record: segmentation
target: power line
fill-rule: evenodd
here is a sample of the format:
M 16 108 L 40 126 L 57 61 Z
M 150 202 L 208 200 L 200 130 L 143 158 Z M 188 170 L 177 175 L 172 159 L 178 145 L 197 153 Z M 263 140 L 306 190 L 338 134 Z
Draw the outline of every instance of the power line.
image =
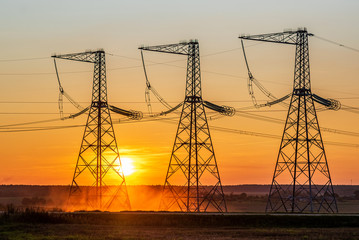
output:
M 0 62 L 7 62 L 22 61 L 26 61 L 37 60 L 46 59 L 50 59 L 50 57 L 36 57 L 32 58 L 26 58 L 10 59 L 0 59 Z
M 35 73 L 37 72 L 33 73 L 0 73 L 0 75 L 7 76 L 18 76 L 37 75 L 53 75 L 56 73 L 50 72 L 41 72 Z M 202 70 L 202 72 L 233 78 L 240 79 L 247 79 L 247 77 L 230 74 L 223 73 L 210 71 Z M 165 65 L 173 67 L 180 68 L 184 69 L 186 67 L 169 64 L 167 63 L 179 61 L 181 60 L 175 60 L 177 61 L 160 62 L 148 64 L 148 66 L 155 65 Z M 143 67 L 139 65 L 135 65 L 135 66 L 124 67 L 114 68 L 110 68 L 106 71 L 111 71 L 136 68 L 140 68 Z M 256 79 L 262 81 L 260 82 L 265 82 L 282 85 L 289 86 L 292 84 L 286 83 L 282 83 L 273 81 L 258 79 Z M 60 74 L 74 74 L 91 72 L 93 71 L 85 70 L 83 71 L 75 71 L 63 72 Z M 317 88 L 317 89 L 326 91 L 342 93 L 345 94 L 356 95 L 358 94 L 345 92 Z M 352 98 L 355 99 L 357 98 Z
M 5 76 L 18 76 L 37 75 L 52 75 L 55 73 L 51 72 L 35 72 L 33 73 L 0 73 L 0 75 Z M 180 68 L 184 68 L 186 67 L 169 64 L 167 63 L 179 62 L 184 60 L 182 59 L 178 60 L 176 60 L 164 62 L 157 62 L 149 61 L 153 63 L 147 65 L 165 65 Z M 202 72 L 224 76 L 235 78 L 247 79 L 246 78 L 246 77 L 229 74 L 222 73 L 209 71 L 202 70 Z M 111 71 L 127 69 L 138 68 L 143 67 L 140 65 L 136 65 L 134 66 L 111 68 L 107 69 L 107 71 Z M 241 48 L 235 48 L 233 49 L 225 50 L 201 56 L 204 57 L 211 56 L 229 52 L 237 50 Z M 140 61 L 142 61 L 140 59 L 126 56 L 109 53 L 107 53 L 107 55 L 119 57 L 129 59 Z M 89 71 L 85 70 L 87 71 L 77 71 L 63 72 L 60 74 L 69 74 L 80 73 L 91 72 L 93 71 Z M 35 59 L 41 59 L 39 58 L 32 58 Z M 254 46 L 258 44 L 255 44 L 251 46 Z
M 83 127 L 86 125 L 80 124 L 81 125 L 58 126 L 36 127 L 26 127 L 16 128 L 16 126 L 35 124 L 49 122 L 58 121 L 62 119 L 60 118 L 58 119 L 52 119 L 40 121 L 23 123 L 18 124 L 4 125 L 0 126 L 0 132 L 8 133 L 13 132 L 26 132 L 43 131 L 65 129 L 70 128 Z M 278 139 L 282 138 L 278 135 L 271 134 L 260 132 L 255 132 L 243 130 L 222 127 L 216 126 L 211 126 L 211 129 L 218 131 L 237 134 L 247 135 L 267 138 Z M 177 121 L 172 121 L 178 118 L 177 116 L 173 117 L 164 117 L 158 118 L 146 117 L 140 121 L 136 121 L 128 119 L 119 120 L 114 122 L 113 124 L 130 124 L 161 121 L 170 122 L 177 125 Z M 250 113 L 240 112 L 239 114 L 244 117 L 265 121 L 272 123 L 282 124 L 283 120 L 276 118 L 268 117 Z M 355 132 L 329 128 L 321 127 L 323 131 L 332 133 L 352 136 L 359 137 L 359 133 Z M 343 143 L 339 142 L 325 141 L 325 144 L 339 146 L 359 148 L 359 144 Z M 209 119 L 214 120 L 216 115 L 210 116 L 209 115 Z
M 242 117 L 250 118 L 252 119 L 264 121 L 272 123 L 281 124 L 283 124 L 285 121 L 281 119 L 270 117 L 260 115 L 247 112 L 241 112 L 237 111 L 236 114 L 241 116 Z M 335 129 L 331 128 L 321 127 L 321 130 L 327 132 L 344 135 L 359 137 L 359 133 L 350 131 Z
M 0 59 L 0 62 L 6 62 L 23 61 L 42 60 L 45 59 L 51 59 L 51 57 L 33 57 L 31 58 L 26 58 L 8 59 Z M 221 54 L 238 50 L 241 48 L 232 48 L 234 49 L 230 49 L 216 52 L 204 55 L 200 56 L 202 57 L 204 57 L 211 56 Z M 129 57 L 127 56 L 110 53 L 106 53 L 106 55 L 118 57 L 140 61 L 140 59 L 138 58 Z M 175 61 L 171 61 L 171 62 L 184 61 L 182 60 L 176 60 Z M 258 44 L 254 44 L 249 46 L 247 47 L 251 47 L 256 45 Z
M 0 128 L 0 132 L 8 133 L 11 132 L 13 133 L 18 132 L 25 132 L 42 131 L 54 130 L 70 128 L 82 127 L 85 125 L 72 125 L 70 126 L 61 126 L 47 127 L 37 128 L 19 129 L 4 129 Z
M 281 136 L 277 135 L 259 132 L 256 132 L 243 130 L 228 128 L 215 126 L 211 126 L 211 131 L 212 129 L 216 131 L 217 131 L 230 133 L 243 135 L 247 135 L 257 137 L 261 137 L 275 139 L 281 139 Z M 329 145 L 346 147 L 359 148 L 359 144 L 346 143 L 329 141 L 324 141 L 324 143 Z M 177 122 L 175 122 L 164 120 L 164 122 L 172 123 L 177 124 Z
M 0 112 L 0 115 L 51 115 L 56 114 L 56 115 L 60 113 L 56 112 L 58 113 L 54 113 L 38 112 Z
M 358 107 L 354 107 L 346 105 L 342 105 L 342 109 L 348 112 L 355 113 L 355 114 L 359 114 L 359 109 Z
M 1 114 L 4 115 L 48 115 L 59 114 L 59 112 L 0 112 L 0 116 Z M 236 109 L 237 112 L 241 112 L 242 114 L 247 113 L 258 112 L 262 113 L 269 112 L 286 112 L 286 110 L 253 110 L 244 112 L 241 107 L 238 111 L 238 109 Z M 159 112 L 154 112 L 154 114 L 162 113 L 162 111 L 157 111 Z M 63 113 L 66 114 L 73 114 L 73 112 L 69 112 L 67 113 Z M 243 108 L 243 109 L 247 109 L 245 108 Z M 254 108 L 249 108 L 252 109 Z
M 83 124 L 74 125 L 60 126 L 55 126 L 33 127 L 18 127 L 16 126 L 25 125 L 36 124 L 40 123 L 58 121 L 63 119 L 58 118 L 60 119 L 53 119 L 41 121 L 33 122 L 29 122 L 21 124 L 17 124 L 5 125 L 0 126 L 0 132 L 21 132 L 38 131 L 53 130 L 70 128 L 83 127 L 87 125 Z M 160 121 L 164 119 L 169 120 L 173 119 L 177 119 L 179 117 L 175 116 L 177 117 L 171 117 L 153 118 L 147 117 L 140 121 L 141 123 L 148 122 Z M 113 121 L 113 124 L 129 124 L 138 123 L 138 121 L 127 119 L 120 119 L 117 121 Z M 95 126 L 95 124 L 90 124 L 90 126 Z
M 58 104 L 58 102 L 52 101 L 12 101 L 0 101 L 0 104 Z M 110 103 L 127 103 L 136 104 L 140 104 L 147 103 L 144 101 L 118 101 Z M 212 102 L 251 102 L 251 100 L 216 100 Z M 80 103 L 89 104 L 90 102 L 85 101 L 83 102 L 79 101 L 78 103 Z M 169 103 L 178 103 L 178 101 L 166 101 Z M 71 104 L 70 102 L 66 102 L 63 104 Z M 156 103 L 161 104 L 158 102 L 153 102 Z
M 50 75 L 55 74 L 52 72 L 36 72 L 32 73 L 0 73 L 0 75 L 7 76 L 16 75 L 20 76 L 31 75 Z M 50 59 L 50 57 L 36 57 L 34 58 L 30 58 L 10 59 L 6 59 L 0 60 L 0 62 L 21 61 L 37 60 L 42 59 Z M 142 61 L 138 58 L 136 58 L 110 53 L 106 53 L 106 55 L 118 57 L 135 60 L 138 61 Z M 118 70 L 124 69 L 139 68 L 143 66 L 137 65 L 135 66 L 121 67 L 115 68 L 111 68 L 107 69 L 107 71 Z M 236 49 L 231 49 L 213 53 L 211 54 L 204 55 L 204 57 L 207 56 L 217 55 L 220 54 L 237 50 L 240 48 L 234 48 Z M 93 72 L 91 71 L 72 71 L 70 72 L 63 72 L 60 74 L 71 74 L 76 73 Z M 170 63 L 183 61 L 183 59 L 179 59 L 181 60 L 174 60 L 166 62 L 167 63 Z M 153 62 L 151 65 L 165 64 L 166 63 L 162 63 Z M 180 66 L 175 66 L 178 67 Z
M 51 101 L 0 101 L 0 104 L 6 104 L 4 103 L 15 104 L 45 104 L 56 103 L 56 104 L 59 102 Z M 253 102 L 250 100 L 213 100 L 213 102 Z M 111 103 L 136 103 L 134 104 L 147 103 L 144 101 L 114 101 Z M 359 97 L 342 97 L 340 98 L 335 98 L 341 100 L 346 100 L 359 99 Z M 91 102 L 87 101 L 80 101 L 77 103 L 81 103 L 88 104 Z M 166 101 L 169 103 L 178 103 L 178 101 Z M 268 101 L 265 99 L 261 99 L 257 101 Z M 354 107 L 346 106 L 349 108 L 356 108 Z M 68 102 L 63 104 L 72 104 Z M 341 106 L 345 106 L 347 105 L 343 105 Z
M 31 58 L 27 58 L 7 59 L 0 59 L 0 62 L 5 62 L 24 61 L 40 60 L 47 59 L 52 59 L 49 57 L 33 57 Z M 337 42 L 333 41 L 317 35 L 313 36 L 319 39 L 347 49 L 357 52 L 359 52 L 359 49 L 353 48 Z M 201 55 L 202 59 L 204 57 L 212 56 L 235 51 L 242 49 L 240 48 L 233 48 L 231 49 L 225 50 L 212 53 L 209 54 Z M 106 55 L 118 57 L 140 61 L 140 59 L 139 58 L 129 57 L 127 56 L 110 53 L 106 53 Z M 246 48 L 252 47 L 263 43 L 258 43 L 247 46 Z M 174 60 L 170 62 L 176 62 L 181 61 L 183 60 Z M 42 74 L 50 74 L 48 73 L 39 73 Z M 73 73 L 75 72 L 70 72 Z
M 222 54 L 224 53 L 236 51 L 240 49 L 241 48 L 231 48 L 233 49 L 229 49 L 215 52 L 199 56 L 201 57 L 201 58 L 210 56 Z M 138 58 L 136 58 L 130 57 L 122 55 L 115 54 L 111 53 L 106 53 L 107 55 L 119 57 L 133 60 L 140 61 L 142 60 Z M 169 62 L 176 62 L 183 61 L 182 59 L 180 60 L 174 60 Z M 259 45 L 258 44 L 254 44 L 250 46 L 247 47 L 251 47 L 257 45 Z M 262 43 L 258 43 L 260 44 Z
M 347 49 L 357 52 L 359 52 L 359 49 L 358 49 L 351 47 L 345 45 L 331 40 L 315 35 L 313 36 L 319 39 L 333 44 Z
M 37 75 L 55 75 L 55 72 L 35 72 L 31 73 L 0 73 L 0 75 L 5 76 L 20 76 Z M 93 72 L 91 71 L 86 70 L 82 71 L 75 71 L 63 72 L 60 74 L 73 74 L 82 73 Z
M 63 120 L 61 118 L 57 118 L 55 119 L 51 119 L 36 121 L 29 122 L 19 123 L 13 124 L 1 125 L 0 128 L 9 127 L 16 126 L 29 125 L 34 124 L 45 123 L 57 121 Z

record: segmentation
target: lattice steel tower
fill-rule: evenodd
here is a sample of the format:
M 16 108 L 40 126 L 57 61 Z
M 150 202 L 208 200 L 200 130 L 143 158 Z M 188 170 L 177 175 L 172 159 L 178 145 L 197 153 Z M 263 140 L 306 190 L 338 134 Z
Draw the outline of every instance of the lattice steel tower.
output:
M 325 99 L 313 94 L 311 90 L 309 60 L 308 36 L 313 36 L 305 28 L 294 31 L 287 31 L 280 33 L 246 36 L 239 37 L 244 39 L 268 42 L 287 44 L 296 46 L 294 80 L 293 90 L 278 156 L 271 187 L 266 208 L 266 212 L 337 212 L 337 206 L 321 134 L 315 107 L 314 101 L 333 109 L 338 108 L 337 101 Z
M 164 186 L 163 193 L 160 205 L 160 210 L 178 210 L 190 212 L 213 211 L 226 212 L 227 210 L 215 155 L 206 116 L 205 106 L 215 110 L 225 112 L 224 108 L 202 100 L 202 98 L 199 47 L 198 40 L 188 42 L 184 42 L 176 44 L 142 47 L 139 49 L 151 51 L 183 55 L 187 56 L 187 71 L 185 97 L 172 152 Z
M 105 61 L 105 52 L 102 50 L 79 53 L 62 55 L 55 55 L 51 57 L 91 63 L 94 63 L 94 69 L 92 95 L 92 101 L 90 106 L 83 111 L 89 110 L 87 121 L 85 128 L 81 146 L 70 190 L 68 206 L 71 210 L 81 209 L 94 210 L 92 209 L 109 210 L 117 210 L 130 209 L 130 203 L 127 191 L 125 179 L 120 161 L 118 149 L 110 113 L 113 107 L 108 105 L 107 96 L 106 68 Z

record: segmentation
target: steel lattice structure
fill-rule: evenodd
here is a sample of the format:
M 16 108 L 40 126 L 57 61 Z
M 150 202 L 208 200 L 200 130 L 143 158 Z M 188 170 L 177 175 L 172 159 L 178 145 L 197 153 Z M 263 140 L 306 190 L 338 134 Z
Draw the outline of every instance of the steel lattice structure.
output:
M 107 86 L 106 75 L 105 52 L 102 50 L 79 53 L 62 55 L 55 55 L 51 57 L 91 63 L 94 64 L 92 99 L 80 149 L 72 182 L 69 195 L 68 207 L 73 210 L 79 209 L 122 210 L 131 208 L 126 186 L 125 178 L 123 172 L 116 140 L 107 99 Z
M 187 71 L 185 97 L 171 156 L 169 165 L 164 185 L 162 198 L 160 205 L 160 210 L 178 210 L 190 212 L 213 211 L 226 212 L 227 209 L 215 155 L 206 116 L 205 107 L 202 97 L 200 65 L 199 46 L 198 41 L 194 40 L 189 42 L 184 42 L 176 44 L 142 47 L 139 49 L 150 51 L 178 54 L 187 56 Z M 202 180 L 210 184 L 208 185 L 203 185 Z
M 267 204 L 266 208 L 266 212 L 308 212 L 312 213 L 317 212 L 337 212 L 338 210 L 324 147 L 317 117 L 314 101 L 324 104 L 311 90 L 310 76 L 309 57 L 308 36 L 313 36 L 304 29 L 299 29 L 296 31 L 287 31 L 280 33 L 265 34 L 261 35 L 239 36 L 243 39 L 295 45 L 296 49 L 293 92 L 283 133 Z

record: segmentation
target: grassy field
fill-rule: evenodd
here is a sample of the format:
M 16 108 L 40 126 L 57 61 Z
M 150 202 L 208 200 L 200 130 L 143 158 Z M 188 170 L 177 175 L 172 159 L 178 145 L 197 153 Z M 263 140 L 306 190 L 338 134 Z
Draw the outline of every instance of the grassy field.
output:
M 51 213 L 29 210 L 24 212 L 10 213 L 5 213 L 1 216 L 0 239 L 102 239 L 205 239 L 359 239 L 359 215 L 275 215 L 253 214 L 213 214 L 209 213 L 203 214 L 166 213 L 144 212 L 133 212 L 111 213 L 93 212 L 71 213 Z
M 359 239 L 359 232 L 358 228 L 242 228 L 220 227 L 216 228 L 174 227 L 143 227 L 108 225 L 69 224 L 58 224 L 54 225 L 48 224 L 7 224 L 0 226 L 0 239 L 5 239 L 13 240 L 17 239 L 36 240 L 44 239 L 53 240 L 75 239 L 84 240 L 101 240 L 106 239 L 110 240 L 135 239 L 162 239 L 166 240 L 181 239 L 189 239 L 191 240 L 206 239 L 210 240 L 215 239 L 227 240 L 232 239 Z

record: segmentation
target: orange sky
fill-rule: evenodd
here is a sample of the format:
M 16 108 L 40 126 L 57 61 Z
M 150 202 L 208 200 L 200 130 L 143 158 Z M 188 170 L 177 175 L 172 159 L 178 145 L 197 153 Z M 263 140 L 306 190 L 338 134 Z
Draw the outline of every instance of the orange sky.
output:
M 156 1 L 152 4 L 142 1 L 107 1 L 103 4 L 95 1 L 76 2 L 64 1 L 55 4 L 44 1 L 5 1 L 0 11 L 2 37 L 0 41 L 0 125 L 59 118 L 57 105 L 58 89 L 51 54 L 79 52 L 89 49 L 104 48 L 106 52 L 120 55 L 125 57 L 107 56 L 108 97 L 111 104 L 127 109 L 133 109 L 147 112 L 144 96 L 145 83 L 138 47 L 142 44 L 160 44 L 175 43 L 185 39 L 198 38 L 200 44 L 203 98 L 220 105 L 225 104 L 237 108 L 250 106 L 251 102 L 247 90 L 247 75 L 238 37 L 241 33 L 253 34 L 279 32 L 286 28 L 307 27 L 310 32 L 358 49 L 359 30 L 350 26 L 359 21 L 357 13 L 358 1 L 348 1 L 341 3 L 334 1 L 306 1 L 305 7 L 291 5 L 285 1 L 260 1 L 256 3 L 249 1 L 231 1 L 221 4 L 217 1 L 196 1 L 189 10 L 184 1 L 178 2 Z M 70 184 L 83 132 L 83 127 L 58 130 L 14 133 L 0 132 L 0 146 L 0 184 Z M 161 121 L 127 123 L 119 121 L 119 116 L 112 114 L 113 121 L 121 155 L 132 159 L 136 172 L 126 177 L 127 184 L 163 184 L 177 125 Z M 280 140 L 214 131 L 211 133 L 223 184 L 269 184 L 273 173 Z M 356 80 L 359 74 L 358 53 L 311 37 L 310 51 L 312 91 L 320 96 L 338 99 L 344 104 L 356 107 L 359 102 L 359 84 Z M 294 47 L 246 42 L 248 59 L 253 73 L 272 93 L 279 97 L 291 92 L 293 79 Z M 149 62 L 179 61 L 170 63 L 178 67 L 163 65 L 147 65 L 148 73 L 151 82 L 164 98 L 174 105 L 184 99 L 186 58 L 182 56 L 167 55 L 156 53 L 145 53 L 145 59 Z M 92 64 L 59 60 L 58 65 L 64 89 L 85 107 L 91 99 L 92 75 Z M 357 170 L 359 166 L 358 156 L 359 148 L 325 145 L 333 184 L 359 184 Z M 281 135 L 284 126 L 238 116 L 209 120 L 209 125 Z M 318 116 L 321 127 L 359 132 L 358 114 L 341 111 L 319 111 Z M 288 111 L 279 105 L 253 113 L 285 120 Z M 323 132 L 324 141 L 356 143 L 359 138 Z M 77 119 L 37 125 L 43 126 L 85 125 L 86 117 L 82 116 Z M 77 110 L 66 102 L 64 109 L 65 113 L 73 113 Z M 5 60 L 35 58 L 43 59 L 20 61 L 1 61 Z M 163 110 L 160 104 L 153 103 L 155 112 Z M 257 91 L 258 99 L 265 100 L 264 96 Z M 64 74 L 64 72 L 85 71 L 86 72 Z M 307 13 L 303 19 L 303 10 Z

